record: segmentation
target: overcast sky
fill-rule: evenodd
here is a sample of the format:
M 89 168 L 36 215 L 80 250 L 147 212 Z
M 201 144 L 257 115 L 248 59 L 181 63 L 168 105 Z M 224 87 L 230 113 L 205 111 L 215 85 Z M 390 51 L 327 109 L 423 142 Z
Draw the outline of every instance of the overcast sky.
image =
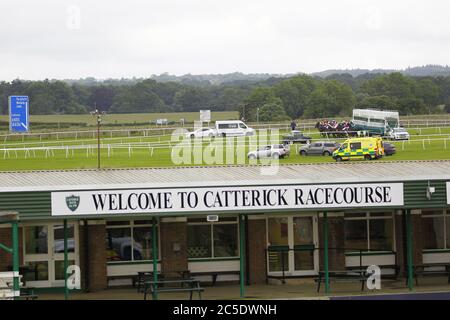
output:
M 228 0 L 224 1 L 204 0 L 130 0 L 123 1 L 106 0 L 0 0 L 0 80 L 93 77 L 99 78 L 144 77 L 165 72 L 176 74 L 228 73 L 238 71 L 246 73 L 280 73 L 313 72 L 334 68 L 391 68 L 396 69 L 425 64 L 450 64 L 450 1 L 446 0 L 378 0 L 374 1 L 354 0 L 276 0 Z

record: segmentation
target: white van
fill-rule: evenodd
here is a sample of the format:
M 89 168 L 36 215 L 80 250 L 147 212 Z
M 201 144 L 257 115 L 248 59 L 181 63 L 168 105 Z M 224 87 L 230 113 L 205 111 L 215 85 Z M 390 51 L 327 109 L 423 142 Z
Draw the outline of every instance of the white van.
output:
M 230 120 L 228 121 L 216 121 L 215 123 L 216 135 L 219 136 L 223 137 L 230 136 L 247 136 L 254 135 L 255 133 L 254 129 L 253 129 L 249 127 L 243 122 L 239 120 Z

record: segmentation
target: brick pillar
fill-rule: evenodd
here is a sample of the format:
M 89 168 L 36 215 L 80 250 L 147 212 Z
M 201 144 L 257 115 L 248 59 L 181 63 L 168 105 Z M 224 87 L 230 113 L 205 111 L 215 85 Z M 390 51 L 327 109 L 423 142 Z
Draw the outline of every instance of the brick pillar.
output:
M 249 268 L 249 278 L 250 284 L 262 284 L 266 283 L 266 275 L 267 271 L 266 260 L 266 252 L 265 250 L 267 246 L 266 233 L 266 220 L 264 219 L 253 220 L 249 219 L 248 222 L 248 240 L 249 242 L 247 256 L 248 254 Z
M 89 292 L 93 292 L 103 290 L 107 288 L 107 261 L 105 244 L 106 234 L 106 224 L 88 224 L 87 231 L 88 229 L 88 248 L 87 246 L 88 271 L 89 285 L 86 287 L 86 253 L 85 238 L 86 226 L 80 226 L 79 231 L 79 241 L 80 263 L 82 282 L 83 289 L 87 289 Z
M 395 235 L 396 245 L 397 259 L 397 263 L 399 267 L 399 276 L 406 276 L 407 264 L 407 259 L 406 230 L 406 226 L 405 211 L 402 212 L 404 213 L 395 215 Z M 423 234 L 422 219 L 421 215 L 419 211 L 412 210 L 411 215 L 412 234 L 413 246 L 413 265 L 423 264 Z
M 183 218 L 179 219 L 162 219 L 160 225 L 160 237 L 161 243 L 159 243 L 161 255 L 161 269 L 164 274 L 177 274 L 177 271 L 181 271 L 188 270 L 187 241 L 187 223 L 186 219 Z
M 13 265 L 12 264 L 12 255 L 4 250 L 0 249 L 0 271 L 7 271 L 9 266 Z M 4 227 L 0 228 L 0 243 L 1 243 L 11 248 L 12 246 L 12 229 L 10 228 L 2 228 Z
M 343 213 L 338 216 L 333 215 L 333 213 L 328 213 L 328 248 L 338 248 L 336 249 L 329 249 L 328 261 L 329 263 L 329 270 L 345 270 L 345 241 L 344 218 Z M 320 257 L 319 261 L 320 269 L 324 271 L 324 260 L 323 223 L 323 217 L 320 217 L 318 225 L 319 231 L 319 247 L 321 248 L 319 256 Z
M 8 271 L 8 267 L 12 267 L 12 254 L 0 249 L 0 271 Z M 6 228 L 2 227 L 0 230 L 0 243 L 1 243 L 11 248 L 12 246 L 12 228 Z M 21 226 L 19 229 L 19 248 L 20 266 L 24 265 L 23 264 L 23 229 Z

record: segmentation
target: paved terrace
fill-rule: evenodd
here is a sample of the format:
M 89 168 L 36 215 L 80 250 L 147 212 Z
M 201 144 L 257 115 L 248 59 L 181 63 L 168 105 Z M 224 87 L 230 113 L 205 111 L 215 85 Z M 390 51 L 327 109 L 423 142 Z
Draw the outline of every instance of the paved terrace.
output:
M 316 292 L 316 285 L 311 279 L 289 280 L 290 282 L 286 284 L 256 285 L 246 286 L 246 300 L 263 299 L 328 299 L 332 297 L 347 296 L 358 296 L 367 295 L 375 298 L 380 294 L 390 295 L 390 299 L 394 295 L 417 293 L 439 293 L 444 292 L 448 294 L 442 295 L 437 299 L 450 299 L 450 284 L 447 283 L 447 277 L 426 277 L 424 278 L 419 278 L 419 285 L 415 287 L 413 291 L 409 291 L 405 284 L 405 280 L 391 281 L 383 281 L 381 290 L 368 291 L 365 287 L 365 291 L 360 291 L 360 282 L 338 283 L 331 282 L 331 293 L 327 295 L 323 292 L 323 285 L 320 294 Z M 110 289 L 93 293 L 71 293 L 68 299 L 75 300 L 143 300 L 143 293 L 137 293 L 136 288 L 112 288 Z M 239 285 L 219 285 L 213 286 L 204 286 L 205 290 L 202 295 L 202 299 L 209 300 L 240 300 L 239 295 Z M 190 294 L 186 293 L 162 293 L 157 296 L 161 300 L 187 300 Z M 62 291 L 61 293 L 39 293 L 39 300 L 60 300 L 64 299 L 64 295 Z M 194 293 L 194 300 L 198 300 L 198 295 Z

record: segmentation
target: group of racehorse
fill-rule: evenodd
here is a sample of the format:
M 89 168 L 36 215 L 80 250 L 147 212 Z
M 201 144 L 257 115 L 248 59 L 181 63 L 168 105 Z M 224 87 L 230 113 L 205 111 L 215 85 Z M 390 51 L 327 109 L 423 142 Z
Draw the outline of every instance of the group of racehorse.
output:
M 335 120 L 323 120 L 317 122 L 315 126 L 322 134 L 323 137 L 329 136 L 334 137 L 341 137 L 356 136 L 357 132 L 354 127 L 353 123 L 349 121 L 343 121 L 339 122 Z

